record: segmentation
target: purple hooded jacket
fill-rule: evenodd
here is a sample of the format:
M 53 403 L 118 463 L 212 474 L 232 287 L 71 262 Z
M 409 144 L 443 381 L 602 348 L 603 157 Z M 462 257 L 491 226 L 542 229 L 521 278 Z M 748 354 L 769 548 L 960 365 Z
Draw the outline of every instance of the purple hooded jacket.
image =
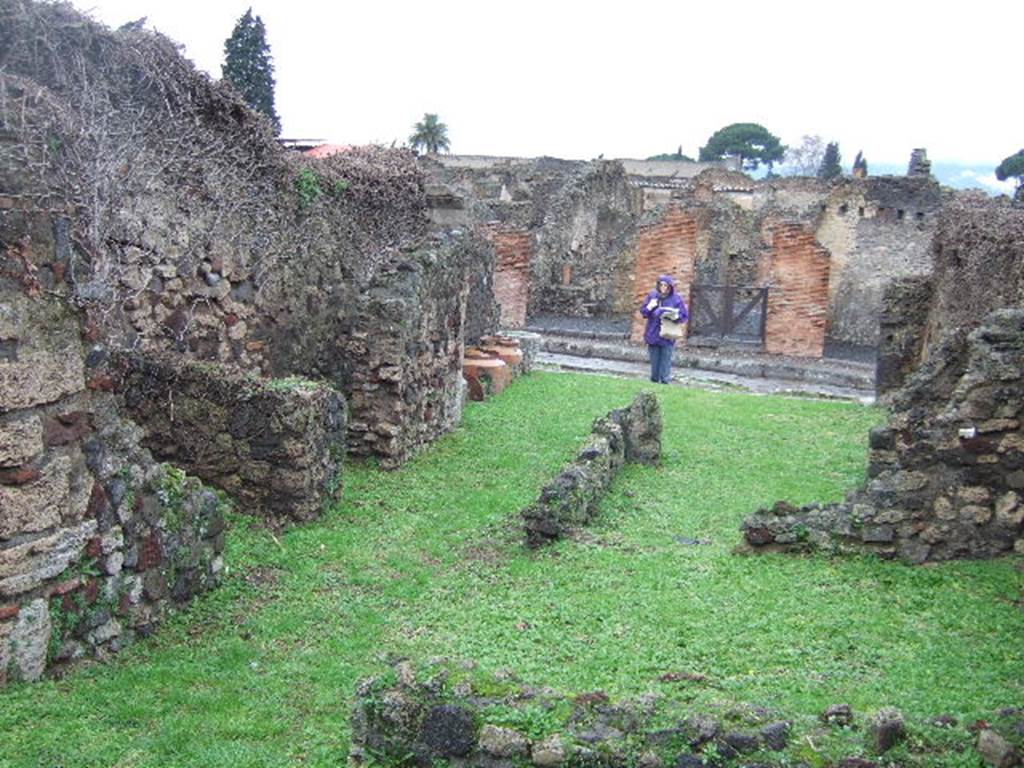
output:
M 674 340 L 660 338 L 661 318 L 664 308 L 674 308 L 678 310 L 680 323 L 688 320 L 688 311 L 682 298 L 676 291 L 673 279 L 667 275 L 660 275 L 657 282 L 665 282 L 669 285 L 670 291 L 667 297 L 662 298 L 657 290 L 657 283 L 654 290 L 647 295 L 640 309 L 641 315 L 647 319 L 644 338 L 647 345 L 674 346 Z M 648 310 L 648 305 L 652 299 L 658 300 L 658 306 L 652 310 Z

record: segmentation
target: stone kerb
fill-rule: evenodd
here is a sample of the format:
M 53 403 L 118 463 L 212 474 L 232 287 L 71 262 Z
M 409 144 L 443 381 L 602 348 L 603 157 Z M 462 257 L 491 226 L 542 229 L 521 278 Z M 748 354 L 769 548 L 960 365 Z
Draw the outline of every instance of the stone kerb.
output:
M 244 511 L 262 517 L 275 526 L 315 518 L 341 488 L 341 463 L 345 448 L 345 403 L 341 394 L 328 386 L 297 378 L 264 380 L 230 366 L 179 359 L 118 354 L 108 360 L 128 410 L 145 430 L 145 444 L 159 458 L 180 467 L 232 495 Z
M 577 457 L 543 488 L 538 499 L 521 512 L 528 546 L 534 548 L 564 536 L 575 528 L 589 523 L 612 479 L 626 462 L 654 464 L 659 460 L 661 447 L 661 415 L 658 400 L 651 392 L 641 392 L 628 407 L 614 410 L 596 420 L 591 433 Z
M 828 550 L 869 551 L 914 562 L 970 557 L 990 557 L 1014 551 L 1024 554 L 1024 434 L 1020 428 L 1024 410 L 1024 309 L 1000 309 L 988 315 L 979 328 L 966 335 L 956 332 L 934 348 L 928 363 L 916 372 L 895 398 L 890 423 L 871 432 L 867 483 L 838 504 L 813 504 L 797 508 L 782 501 L 749 517 L 741 524 L 746 544 L 753 549 L 786 549 L 816 547 Z

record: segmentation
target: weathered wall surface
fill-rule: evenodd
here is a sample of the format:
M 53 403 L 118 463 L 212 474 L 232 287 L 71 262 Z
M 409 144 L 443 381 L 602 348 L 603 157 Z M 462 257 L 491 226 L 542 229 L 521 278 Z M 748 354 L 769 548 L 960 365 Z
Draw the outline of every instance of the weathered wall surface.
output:
M 422 161 L 432 188 L 449 190 L 447 195 L 435 195 L 439 201 L 453 195 L 465 199 L 469 220 L 488 230 L 505 256 L 500 255 L 495 287 L 505 316 L 515 323 L 522 317 L 548 313 L 575 316 L 605 315 L 628 312 L 630 256 L 640 202 L 636 189 L 630 186 L 621 164 L 613 161 L 578 162 L 543 158 L 532 160 L 447 157 Z M 527 304 L 521 303 L 525 283 Z M 528 263 L 528 281 L 523 277 Z
M 85 361 L 92 356 L 80 341 L 79 318 L 60 290 L 41 288 L 60 267 L 48 218 L 10 215 L 0 225 L 0 367 L 0 684 L 8 679 L 34 680 L 52 665 L 115 652 L 137 635 L 150 633 L 170 607 L 213 585 L 219 570 L 223 523 L 220 499 L 194 479 L 156 463 L 140 444 L 141 430 L 121 417 L 107 378 L 94 376 Z M 10 245 L 7 227 L 14 220 L 32 238 Z
M 884 556 L 899 556 L 911 562 L 967 557 L 989 557 L 1012 551 L 1024 552 L 1024 433 L 1020 427 L 1024 411 L 1024 308 L 996 310 L 968 336 L 962 331 L 951 333 L 897 395 L 888 425 L 872 432 L 867 485 L 853 492 L 841 504 L 811 505 L 798 509 L 783 503 L 749 517 L 743 524 L 745 538 L 752 547 L 801 547 L 812 545 L 827 549 L 872 550 Z
M 823 208 L 817 222 L 817 239 L 830 253 L 832 260 L 832 275 L 829 287 L 829 310 L 828 327 L 830 340 L 874 347 L 879 341 L 878 318 L 882 309 L 884 291 L 894 280 L 930 274 L 932 267 L 931 242 L 936 230 L 939 212 L 946 200 L 937 182 L 930 178 L 877 177 L 845 180 L 830 191 L 821 202 Z
M 896 283 L 886 296 L 878 383 L 892 400 L 889 423 L 870 435 L 869 481 L 839 505 L 811 505 L 799 510 L 783 503 L 744 522 L 746 540 L 753 546 L 802 546 L 810 544 L 833 548 L 868 549 L 918 562 L 959 557 L 987 557 L 1024 548 L 1024 436 L 1021 426 L 1024 402 L 1024 212 L 1005 203 L 968 196 L 960 197 L 944 211 L 933 244 L 936 269 L 930 280 L 916 279 Z
M 349 399 L 350 414 L 348 451 L 354 455 L 377 455 L 384 467 L 395 468 L 423 446 L 454 427 L 461 417 L 466 385 L 462 376 L 463 334 L 469 288 L 466 275 L 473 252 L 439 239 L 429 247 L 403 254 L 402 258 L 390 263 L 357 299 L 357 310 L 344 327 L 343 342 L 351 385 Z
M 9 202 L 5 209 L 40 207 L 58 211 L 62 268 L 51 277 L 69 286 L 73 300 L 86 309 L 90 338 L 146 353 L 172 352 L 198 359 L 231 363 L 275 377 L 297 375 L 324 379 L 353 397 L 355 361 L 348 356 L 346 333 L 366 307 L 359 298 L 371 284 L 381 289 L 389 278 L 402 283 L 401 273 L 390 268 L 408 251 L 429 248 L 423 176 L 410 153 L 373 148 L 355 149 L 317 161 L 291 155 L 278 147 L 265 120 L 243 107 L 235 95 L 195 71 L 169 40 L 145 31 L 110 31 L 85 20 L 69 8 L 6 0 L 0 6 L 6 45 L 3 87 L 10 120 L 0 142 L 0 177 Z M 451 414 L 445 409 L 409 408 L 400 400 L 388 415 L 388 425 L 422 438 L 450 426 Z M 453 234 L 448 249 L 464 254 L 453 260 L 468 270 L 467 250 L 487 261 L 489 245 L 475 238 Z M 448 350 L 438 347 L 430 376 L 448 368 Z M 427 292 L 410 298 L 410 306 L 432 306 L 442 299 Z M 60 52 L 29 44 L 41 36 L 61 40 Z M 460 373 L 452 367 L 442 387 L 455 389 Z M 416 419 L 437 413 L 438 423 L 423 430 Z M 104 141 L 103 130 L 118 125 L 118 142 Z M 413 322 L 432 316 L 447 324 L 451 314 L 427 312 Z M 402 392 L 414 398 L 416 387 Z
M 303 519 L 330 495 L 341 402 L 329 392 L 317 404 L 319 416 L 268 393 L 235 404 L 219 363 L 234 364 L 253 375 L 322 378 L 352 396 L 356 445 L 392 466 L 458 422 L 462 401 L 461 352 L 472 259 L 494 260 L 489 244 L 468 234 L 429 235 L 422 173 L 410 153 L 363 147 L 318 162 L 289 155 L 276 144 L 268 121 L 245 108 L 237 96 L 194 70 L 170 40 L 130 27 L 112 33 L 65 5 L 0 0 L 0 121 L 0 590 L 0 672 L 34 679 L 47 664 L 115 650 L 137 633 L 148 632 L 167 608 L 214 583 L 222 541 L 219 498 L 175 469 L 158 465 L 141 445 L 145 440 L 252 503 Z M 148 434 L 127 419 L 103 350 L 192 361 L 172 383 L 169 363 L 123 394 L 137 405 Z M 195 418 L 195 442 L 171 440 L 171 391 Z
M 145 430 L 144 444 L 158 457 L 229 493 L 242 511 L 262 518 L 275 525 L 313 519 L 341 488 L 341 461 L 345 454 L 345 401 L 333 388 L 302 379 L 263 379 L 240 370 L 213 363 L 117 354 L 96 366 L 109 372 L 132 418 Z

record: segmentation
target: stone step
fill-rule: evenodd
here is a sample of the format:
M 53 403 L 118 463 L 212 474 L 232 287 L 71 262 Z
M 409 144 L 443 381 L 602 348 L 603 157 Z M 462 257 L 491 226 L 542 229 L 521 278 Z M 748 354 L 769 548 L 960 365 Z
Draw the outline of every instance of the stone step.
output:
M 740 390 L 760 394 L 788 394 L 833 399 L 850 400 L 869 405 L 875 402 L 874 393 L 864 389 L 761 377 L 751 377 L 698 369 L 673 367 L 672 383 L 717 390 Z M 619 360 L 581 357 L 542 352 L 536 358 L 537 367 L 544 369 L 629 377 L 645 379 L 649 377 L 649 364 Z

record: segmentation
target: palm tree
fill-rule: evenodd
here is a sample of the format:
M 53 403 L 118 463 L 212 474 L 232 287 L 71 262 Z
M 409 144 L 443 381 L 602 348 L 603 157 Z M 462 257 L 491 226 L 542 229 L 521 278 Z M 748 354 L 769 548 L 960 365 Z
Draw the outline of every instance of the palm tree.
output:
M 428 153 L 433 154 L 450 149 L 450 142 L 447 135 L 447 126 L 443 123 L 439 122 L 437 114 L 425 113 L 422 121 L 414 124 L 414 131 L 409 140 L 412 149 L 425 148 Z

